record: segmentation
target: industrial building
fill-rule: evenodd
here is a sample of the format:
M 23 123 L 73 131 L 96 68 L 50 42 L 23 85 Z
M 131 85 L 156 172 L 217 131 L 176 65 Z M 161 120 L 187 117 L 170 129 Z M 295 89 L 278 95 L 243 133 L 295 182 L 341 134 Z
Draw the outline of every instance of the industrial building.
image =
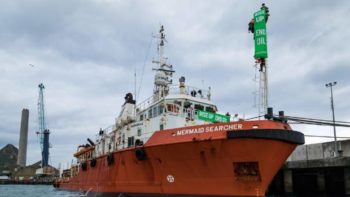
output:
M 18 150 L 14 145 L 10 144 L 7 145 L 0 150 L 0 183 L 29 183 L 33 184 L 40 183 L 51 183 L 54 178 L 58 176 L 59 172 L 58 170 L 48 164 L 48 151 L 49 145 L 48 136 L 49 132 L 46 128 L 44 112 L 43 99 L 43 89 L 44 87 L 41 83 L 39 86 L 39 116 L 40 130 L 39 134 L 41 135 L 42 160 L 31 165 L 26 166 L 27 154 L 28 133 L 29 119 L 29 109 L 23 109 L 21 116 L 20 132 Z
M 0 184 L 18 183 L 19 184 L 44 184 L 51 183 L 55 177 L 59 176 L 59 170 L 49 165 L 43 168 L 41 166 L 41 160 L 31 165 L 26 166 L 22 166 L 17 164 L 18 153 L 18 149 L 11 144 L 9 144 L 0 149 Z
M 18 149 L 14 146 L 12 144 L 8 144 L 1 149 L 0 150 L 0 183 L 2 179 L 3 180 L 7 180 L 10 179 L 12 175 L 14 170 L 17 166 Z
M 338 141 L 338 145 L 341 149 L 340 154 L 335 155 L 334 150 L 334 142 L 329 142 L 313 144 L 298 146 L 289 158 L 283 167 L 275 177 L 269 189 L 269 194 L 287 194 L 304 195 L 308 196 L 313 195 L 341 196 L 350 195 L 350 140 L 344 140 L 342 141 Z

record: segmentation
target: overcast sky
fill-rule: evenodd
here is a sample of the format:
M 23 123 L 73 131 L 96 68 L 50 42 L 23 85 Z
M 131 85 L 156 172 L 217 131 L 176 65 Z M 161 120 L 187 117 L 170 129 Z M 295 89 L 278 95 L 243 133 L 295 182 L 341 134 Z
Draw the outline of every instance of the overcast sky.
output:
M 257 86 L 253 79 L 255 75 L 252 34 L 248 34 L 247 25 L 254 12 L 259 9 L 262 1 L 251 1 L 247 2 L 228 0 L 211 1 L 203 0 L 192 1 L 178 0 L 169 1 L 133 0 L 63 0 L 57 1 L 35 0 L 26 1 L 14 0 L 2 0 L 0 9 L 0 148 L 9 143 L 18 146 L 21 111 L 24 107 L 30 109 L 29 135 L 27 164 L 33 163 L 41 159 L 39 141 L 35 133 L 38 129 L 37 112 L 38 84 L 42 82 L 45 86 L 45 104 L 48 126 L 51 132 L 50 138 L 52 146 L 50 150 L 51 164 L 55 165 L 70 162 L 77 145 L 85 143 L 87 137 L 93 138 L 98 130 L 113 124 L 122 104 L 125 93 L 132 92 L 134 88 L 133 75 L 135 68 L 138 76 L 137 89 L 140 89 L 138 102 L 150 96 L 153 88 L 152 58 L 156 56 L 156 42 L 151 36 L 159 30 L 160 23 L 164 25 L 167 40 L 165 53 L 176 71 L 174 78 L 177 83 L 179 76 L 185 76 L 188 84 L 203 88 L 212 87 L 212 98 L 221 112 L 239 113 L 241 117 L 252 117 L 257 115 L 253 93 Z M 277 111 L 284 110 L 286 115 L 327 119 L 331 119 L 330 90 L 325 87 L 325 83 L 333 81 L 339 82 L 334 88 L 335 110 L 337 120 L 350 121 L 350 67 L 349 63 L 350 47 L 350 32 L 348 18 L 350 11 L 350 1 L 346 0 L 331 1 L 327 0 L 309 1 L 298 0 L 292 1 L 280 1 L 266 2 L 271 14 L 267 26 L 268 30 L 270 105 Z M 333 135 L 332 127 L 292 125 L 295 129 L 310 135 Z M 306 143 L 312 143 L 333 140 L 321 138 L 306 138 Z M 349 129 L 338 128 L 338 136 L 350 136 Z

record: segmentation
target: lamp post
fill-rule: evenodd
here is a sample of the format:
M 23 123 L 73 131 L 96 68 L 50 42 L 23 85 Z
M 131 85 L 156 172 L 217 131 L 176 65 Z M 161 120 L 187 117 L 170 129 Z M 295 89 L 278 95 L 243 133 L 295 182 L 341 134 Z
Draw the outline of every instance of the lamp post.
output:
M 333 85 L 334 87 L 337 83 L 336 80 L 335 82 L 331 82 L 324 85 L 328 88 L 329 87 L 330 87 L 331 93 L 331 106 L 332 112 L 333 122 L 334 138 L 334 146 L 335 156 L 338 156 L 338 149 L 337 142 L 336 131 L 335 120 L 334 109 L 333 92 Z

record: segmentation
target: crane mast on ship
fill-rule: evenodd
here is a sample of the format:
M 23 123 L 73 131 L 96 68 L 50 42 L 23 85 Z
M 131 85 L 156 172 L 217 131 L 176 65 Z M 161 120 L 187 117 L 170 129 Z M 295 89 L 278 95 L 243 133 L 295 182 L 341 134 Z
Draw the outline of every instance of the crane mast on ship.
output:
M 45 86 L 41 83 L 38 85 L 39 89 L 38 108 L 38 117 L 39 131 L 36 133 L 40 135 L 40 143 L 42 154 L 42 159 L 41 163 L 42 167 L 44 167 L 48 166 L 49 154 L 49 136 L 50 132 L 48 128 L 47 130 L 45 115 L 44 100 L 44 91 L 43 93 Z

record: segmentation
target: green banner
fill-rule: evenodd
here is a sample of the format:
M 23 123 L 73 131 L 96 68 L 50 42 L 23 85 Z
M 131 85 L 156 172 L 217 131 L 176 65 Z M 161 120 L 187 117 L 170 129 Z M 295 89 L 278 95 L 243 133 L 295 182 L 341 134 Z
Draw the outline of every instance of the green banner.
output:
M 208 112 L 199 110 L 198 109 L 197 114 L 198 119 L 203 120 L 209 122 L 228 122 L 230 121 L 230 117 L 225 115 L 218 114 L 210 112 Z
M 266 58 L 268 57 L 267 50 L 267 43 L 266 24 L 266 14 L 264 9 L 263 9 L 254 13 L 254 31 L 255 49 L 255 53 L 254 57 L 257 58 Z

